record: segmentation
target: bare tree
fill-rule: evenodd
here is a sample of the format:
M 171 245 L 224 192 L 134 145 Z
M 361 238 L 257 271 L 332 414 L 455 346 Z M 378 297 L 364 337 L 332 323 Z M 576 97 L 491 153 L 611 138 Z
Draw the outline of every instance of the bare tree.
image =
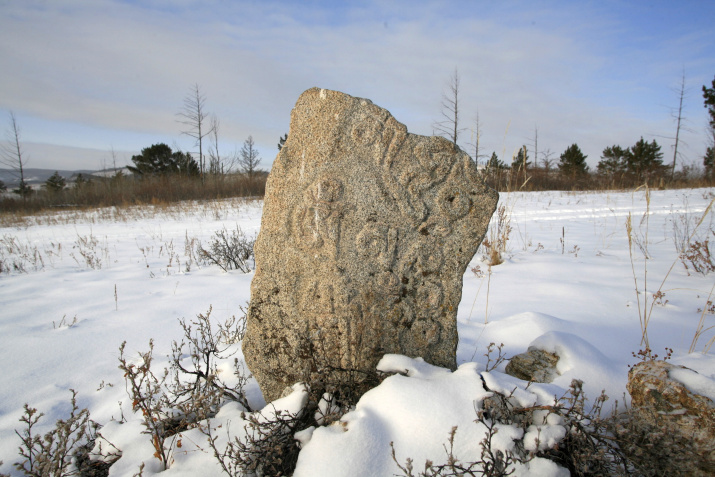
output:
M 239 164 L 242 172 L 252 178 L 257 171 L 257 167 L 261 161 L 258 151 L 256 150 L 254 141 L 251 135 L 245 140 L 240 152 L 240 156 L 238 159 Z
M 215 175 L 221 175 L 230 174 L 238 161 L 238 154 L 236 150 L 232 153 L 227 155 L 219 153 L 219 143 L 220 121 L 215 115 L 212 115 L 210 121 L 210 129 L 208 153 L 208 169 L 210 174 Z
M 220 122 L 216 116 L 212 114 L 210 121 L 210 128 L 211 132 L 210 137 L 210 144 L 208 153 L 209 157 L 209 174 L 216 175 L 222 174 L 223 170 L 221 162 L 221 157 L 219 151 L 219 144 L 218 137 L 220 126 Z
M 6 142 L 2 144 L 0 151 L 0 163 L 12 169 L 19 179 L 19 187 L 15 190 L 25 201 L 27 195 L 32 191 L 25 181 L 24 170 L 27 163 L 27 157 L 23 155 L 20 139 L 20 129 L 13 111 L 10 111 L 10 122 L 6 134 Z
M 541 161 L 542 166 L 546 172 L 549 172 L 555 164 L 556 160 L 554 157 L 555 153 L 548 149 L 542 153 L 542 157 L 540 163 Z
M 477 111 L 474 123 L 474 129 L 470 132 L 472 132 L 474 142 L 470 144 L 474 149 L 474 160 L 476 164 L 479 164 L 479 159 L 485 157 L 489 157 L 485 154 L 480 154 L 481 136 L 481 124 L 480 119 L 479 112 Z
M 678 153 L 678 149 L 680 138 L 681 124 L 683 119 L 682 115 L 683 109 L 683 102 L 685 91 L 685 73 L 683 70 L 679 92 L 679 104 L 678 111 L 676 119 L 676 131 L 674 147 L 674 151 L 672 167 L 671 174 L 671 179 L 673 178 L 675 173 L 676 161 Z
M 539 127 L 535 126 L 534 131 L 533 143 L 534 147 L 534 162 L 535 166 L 538 166 L 538 156 L 539 158 L 538 151 L 538 128 Z
M 460 79 L 457 67 L 451 75 L 447 89 L 442 95 L 441 110 L 441 120 L 433 124 L 434 130 L 448 139 L 457 145 L 459 134 L 466 129 L 459 127 L 459 99 Z
M 187 128 L 181 133 L 194 139 L 199 149 L 199 167 L 202 180 L 204 180 L 205 164 L 203 152 L 203 142 L 204 138 L 210 135 L 212 130 L 211 124 L 206 124 L 209 120 L 205 107 L 205 96 L 201 91 L 197 83 L 191 87 L 189 92 L 184 98 L 182 110 L 178 113 L 180 123 L 184 124 Z

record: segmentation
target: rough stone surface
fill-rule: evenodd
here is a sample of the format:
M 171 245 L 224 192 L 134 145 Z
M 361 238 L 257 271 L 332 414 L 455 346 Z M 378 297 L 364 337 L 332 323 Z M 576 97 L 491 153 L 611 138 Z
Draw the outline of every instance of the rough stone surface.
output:
M 641 414 L 645 420 L 654 415 L 649 409 L 654 409 L 659 419 L 665 422 L 669 430 L 678 433 L 691 440 L 693 448 L 698 455 L 702 456 L 702 461 L 697 463 L 701 471 L 700 475 L 715 475 L 715 402 L 710 398 L 691 391 L 682 383 L 670 376 L 676 370 L 683 370 L 687 373 L 693 373 L 698 380 L 708 382 L 711 389 L 713 385 L 712 380 L 684 367 L 673 365 L 664 361 L 646 361 L 634 366 L 629 372 L 627 388 L 632 400 L 632 406 L 635 411 L 644 410 Z
M 527 352 L 514 356 L 509 362 L 505 369 L 505 373 L 523 380 L 541 383 L 551 383 L 557 374 L 556 366 L 559 360 L 559 356 L 555 354 L 533 347 L 529 347 Z
M 456 313 L 461 297 L 463 273 L 482 240 L 498 200 L 498 194 L 484 185 L 471 158 L 444 138 L 413 135 L 387 111 L 366 100 L 334 91 L 315 88 L 303 92 L 292 111 L 289 135 L 268 177 L 261 227 L 255 246 L 256 271 L 251 286 L 251 298 L 244 348 L 245 359 L 268 401 L 279 396 L 285 387 L 316 373 L 325 375 L 342 370 L 372 370 L 384 353 L 399 353 L 452 369 L 456 367 L 457 328 Z

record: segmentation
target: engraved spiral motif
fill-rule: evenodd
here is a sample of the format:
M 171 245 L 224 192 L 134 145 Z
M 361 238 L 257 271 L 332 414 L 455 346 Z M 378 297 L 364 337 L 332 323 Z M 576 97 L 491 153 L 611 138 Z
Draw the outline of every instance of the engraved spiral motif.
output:
M 453 219 L 458 219 L 464 216 L 469 212 L 471 205 L 471 200 L 467 191 L 460 187 L 452 185 L 447 185 L 440 190 L 437 197 L 439 209 Z
M 367 257 L 377 257 L 387 249 L 387 226 L 374 223 L 367 223 L 356 237 L 356 245 L 362 256 Z

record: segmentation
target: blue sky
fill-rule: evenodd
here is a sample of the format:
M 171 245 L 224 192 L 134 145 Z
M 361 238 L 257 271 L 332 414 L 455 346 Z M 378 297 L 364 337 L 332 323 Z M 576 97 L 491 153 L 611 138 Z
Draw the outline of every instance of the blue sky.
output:
M 700 164 L 707 142 L 701 87 L 715 77 L 715 2 L 681 1 L 616 2 L 540 1 L 392 1 L 388 2 L 176 0 L 138 1 L 101 0 L 0 0 L 0 126 L 5 129 L 10 109 L 16 114 L 29 157 L 29 166 L 56 169 L 94 169 L 111 164 L 112 147 L 120 164 L 128 163 L 132 153 L 160 141 L 187 151 L 195 148 L 175 117 L 191 85 L 198 83 L 206 97 L 206 108 L 221 120 L 221 150 L 231 153 L 250 135 L 256 140 L 266 168 L 274 160 L 278 138 L 288 130 L 290 111 L 301 92 L 313 86 L 339 90 L 385 107 L 413 133 L 430 134 L 440 114 L 441 96 L 456 66 L 461 79 L 462 126 L 473 129 L 477 111 L 481 122 L 481 150 L 508 159 L 523 143 L 531 147 L 537 127 L 539 152 L 551 151 L 555 159 L 571 144 L 577 142 L 594 168 L 604 147 L 616 144 L 629 147 L 642 137 L 662 144 L 666 162 L 671 162 L 679 84 L 684 71 L 686 84 L 683 161 Z M 461 145 L 470 153 L 474 135 L 466 130 Z

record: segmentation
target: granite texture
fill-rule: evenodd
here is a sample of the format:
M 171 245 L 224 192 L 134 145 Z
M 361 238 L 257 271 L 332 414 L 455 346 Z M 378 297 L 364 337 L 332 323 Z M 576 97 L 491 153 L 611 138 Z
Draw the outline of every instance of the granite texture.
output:
M 373 370 L 383 353 L 395 353 L 424 358 L 427 362 L 452 369 L 456 368 L 457 329 L 456 314 L 462 291 L 462 276 L 483 238 L 498 201 L 498 194 L 484 184 L 471 158 L 444 138 L 413 135 L 387 111 L 370 101 L 334 91 L 312 88 L 301 94 L 292 112 L 288 138 L 276 159 L 268 179 L 261 228 L 255 246 L 256 273 L 252 283 L 247 329 L 243 347 L 246 361 L 268 401 L 279 398 L 284 388 L 298 382 L 341 373 L 356 377 L 363 370 Z

